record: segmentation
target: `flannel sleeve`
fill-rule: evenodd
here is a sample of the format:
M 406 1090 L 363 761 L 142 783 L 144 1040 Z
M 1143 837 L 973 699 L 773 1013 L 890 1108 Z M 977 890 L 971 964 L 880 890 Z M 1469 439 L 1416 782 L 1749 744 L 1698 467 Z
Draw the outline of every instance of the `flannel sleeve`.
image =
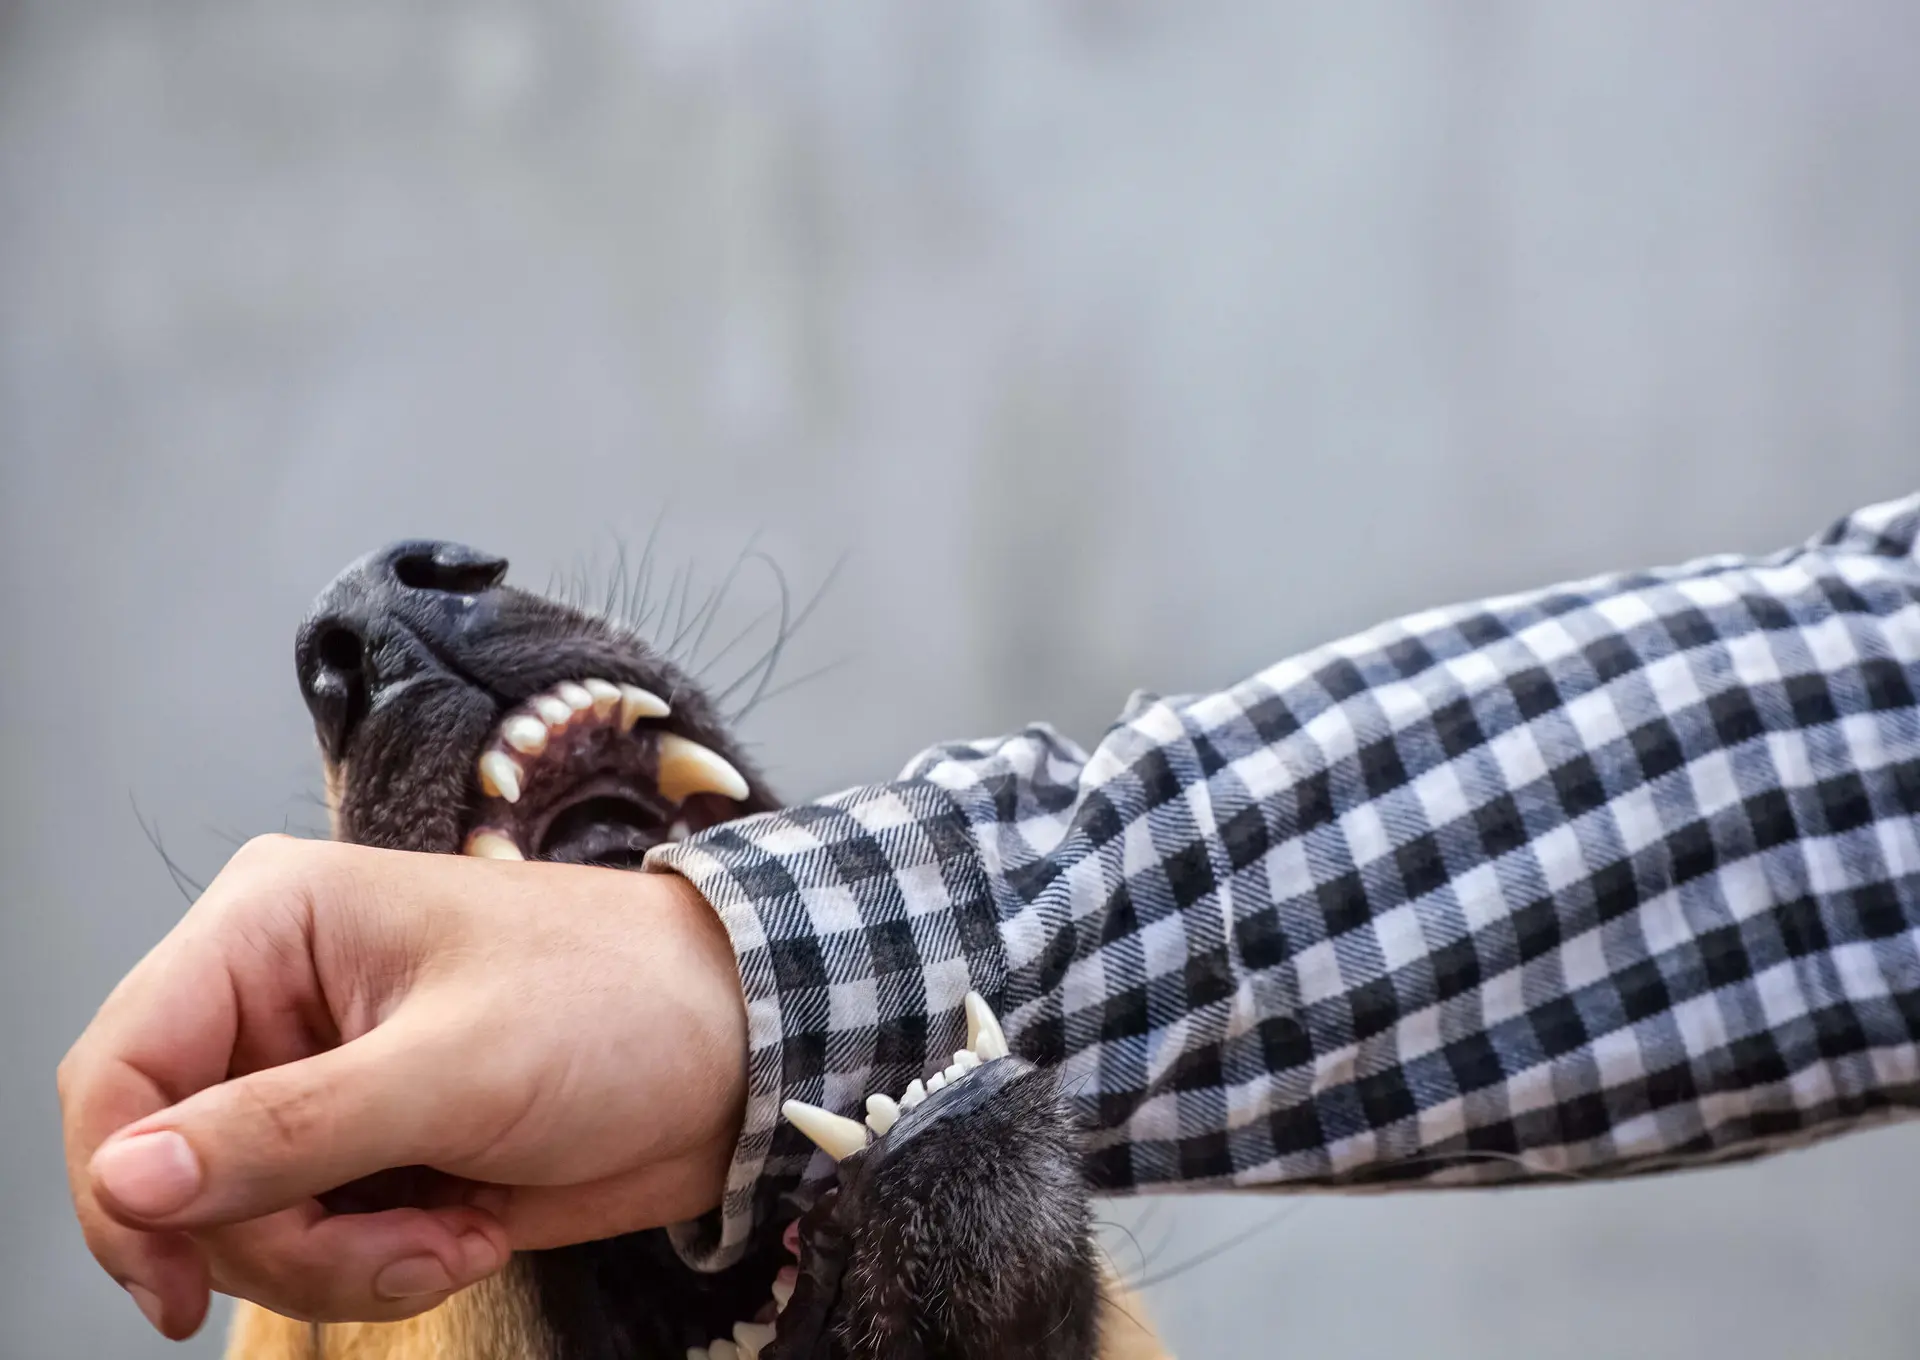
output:
M 1046 729 L 925 752 L 895 781 L 725 825 L 654 853 L 649 866 L 686 875 L 721 913 L 739 958 L 750 1028 L 749 1103 L 722 1211 L 675 1233 L 690 1263 L 721 1265 L 809 1170 L 813 1147 L 777 1117 L 787 1096 L 847 1112 L 944 1064 L 964 1039 L 963 992 L 978 988 L 998 1010 L 1015 1052 L 1057 1067 L 1090 1132 L 1088 1174 L 1103 1193 L 1233 1186 L 1348 1188 L 1623 1174 L 1751 1155 L 1901 1114 L 1920 1098 L 1920 566 L 1920 495 L 1855 512 L 1809 543 L 1764 557 L 1719 557 L 1412 615 L 1295 658 L 1215 694 L 1135 699 L 1090 753 Z

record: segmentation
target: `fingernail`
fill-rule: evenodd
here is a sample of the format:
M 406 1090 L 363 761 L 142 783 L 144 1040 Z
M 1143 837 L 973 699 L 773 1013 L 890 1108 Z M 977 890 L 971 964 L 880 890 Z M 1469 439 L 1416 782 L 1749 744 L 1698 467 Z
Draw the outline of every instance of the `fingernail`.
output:
M 162 1307 L 157 1297 L 139 1284 L 123 1283 L 123 1287 L 137 1305 L 148 1322 L 157 1330 L 162 1330 Z
M 437 1258 L 431 1255 L 421 1255 L 394 1262 L 379 1272 L 374 1281 L 375 1292 L 382 1298 L 393 1300 L 446 1291 L 455 1287 L 446 1269 Z
M 463 1275 L 470 1280 L 476 1280 L 492 1274 L 500 1265 L 500 1254 L 494 1244 L 484 1233 L 470 1232 L 461 1236 L 459 1243 L 462 1255 Z
M 92 1169 L 107 1194 L 124 1210 L 143 1218 L 159 1218 L 182 1209 L 199 1194 L 203 1177 L 197 1157 L 185 1139 L 176 1132 L 164 1131 L 133 1136 L 107 1145 L 96 1154 Z

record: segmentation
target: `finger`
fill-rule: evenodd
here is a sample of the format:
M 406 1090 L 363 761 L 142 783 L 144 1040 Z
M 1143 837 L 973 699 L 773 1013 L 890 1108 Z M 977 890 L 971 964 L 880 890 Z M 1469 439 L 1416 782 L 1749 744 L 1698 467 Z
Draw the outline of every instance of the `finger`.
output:
M 306 1321 L 392 1321 L 422 1312 L 500 1269 L 510 1255 L 506 1229 L 494 1216 L 469 1206 L 434 1209 L 404 1208 L 369 1214 L 332 1215 L 312 1201 L 269 1216 L 196 1234 L 195 1239 L 212 1263 L 214 1284 L 221 1292 L 248 1299 L 282 1315 Z
M 387 1167 L 438 1162 L 448 1140 L 486 1122 L 487 1113 L 459 1089 L 472 1055 L 455 1033 L 409 1024 L 399 1016 L 362 1038 L 309 1058 L 222 1082 L 117 1132 L 94 1153 L 88 1169 L 91 1192 L 110 1216 L 126 1226 L 151 1229 L 205 1228 L 265 1216 Z M 461 1109 L 461 1120 L 448 1119 L 448 1108 Z
M 632 1171 L 573 1186 L 514 1186 L 495 1204 L 516 1250 L 539 1250 L 609 1237 L 648 1228 L 692 1220 L 720 1204 L 732 1148 L 727 1146 L 716 1158 L 709 1153 L 650 1165 Z
M 100 1226 L 82 1225 L 90 1249 L 123 1288 L 151 1326 L 169 1339 L 179 1341 L 191 1337 L 204 1322 L 210 1301 L 211 1280 L 208 1265 L 199 1247 L 182 1233 L 143 1233 L 100 1219 Z
M 204 953 L 170 940 L 150 954 L 102 1009 L 101 1016 L 63 1062 L 58 1073 L 64 1148 L 71 1195 L 88 1247 L 105 1271 L 126 1289 L 157 1329 L 175 1340 L 192 1334 L 203 1320 L 208 1300 L 207 1269 L 196 1248 L 182 1237 L 133 1230 L 113 1220 L 95 1194 L 88 1165 L 101 1143 L 114 1129 L 169 1105 L 175 1094 L 119 1056 L 114 1019 L 158 981 L 170 976 L 187 978 L 188 985 L 172 1006 L 156 1007 L 155 1028 L 164 1033 L 214 1032 L 212 1049 L 221 1048 L 220 1031 L 230 1032 L 229 987 L 208 985 Z M 189 1053 L 177 1069 L 183 1081 L 195 1079 L 195 1055 Z M 210 1072 L 221 1059 L 207 1058 L 203 1064 Z
M 113 1132 L 224 1078 L 231 1067 L 241 1026 L 231 932 L 221 931 L 251 899 L 255 904 L 245 954 L 254 961 L 302 956 L 304 948 L 258 948 L 264 941 L 304 941 L 306 910 L 291 894 L 272 890 L 271 868 L 286 856 L 277 844 L 263 843 L 240 853 L 177 926 L 142 959 L 112 992 L 59 1067 L 58 1084 L 69 1185 L 89 1246 L 104 1268 L 164 1321 L 158 1324 L 169 1335 L 196 1326 L 205 1305 L 205 1269 L 191 1245 L 117 1227 L 98 1202 L 89 1168 L 98 1149 Z M 312 991 L 311 968 L 296 970 L 280 1013 L 299 1013 L 300 985 Z
M 87 1246 L 104 1270 L 129 1293 L 153 1327 L 173 1339 L 181 1339 L 198 1329 L 207 1305 L 208 1281 L 206 1266 L 197 1248 L 180 1234 L 154 1233 L 128 1227 L 112 1219 L 93 1193 L 87 1166 L 88 1154 L 72 1121 L 66 1129 L 69 1181 L 76 1212 Z

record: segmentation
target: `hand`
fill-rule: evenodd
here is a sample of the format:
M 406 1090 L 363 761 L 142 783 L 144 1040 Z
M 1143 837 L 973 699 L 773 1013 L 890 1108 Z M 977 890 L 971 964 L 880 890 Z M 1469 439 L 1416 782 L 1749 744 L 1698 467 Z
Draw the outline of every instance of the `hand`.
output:
M 670 874 L 414 854 L 269 836 L 243 846 L 178 925 L 114 990 L 58 1070 L 68 1173 L 76 1208 L 92 1253 L 167 1337 L 186 1338 L 201 1325 L 213 1287 L 301 1319 L 394 1319 L 423 1311 L 503 1265 L 510 1250 L 562 1245 L 695 1217 L 718 1203 L 745 1104 L 746 1021 L 734 957 L 720 921 L 686 881 Z M 388 1168 L 429 1167 L 404 1207 L 334 1214 L 316 1196 Z

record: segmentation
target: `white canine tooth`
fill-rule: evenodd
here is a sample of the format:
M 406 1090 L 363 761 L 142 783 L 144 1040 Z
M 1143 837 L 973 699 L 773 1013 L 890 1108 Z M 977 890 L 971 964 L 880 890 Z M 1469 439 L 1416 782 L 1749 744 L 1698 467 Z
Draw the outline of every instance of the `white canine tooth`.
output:
M 479 778 L 483 790 L 490 795 L 502 798 L 510 804 L 518 802 L 521 791 L 521 767 L 505 752 L 494 750 L 483 755 L 478 764 Z
M 555 695 L 577 711 L 584 711 L 594 706 L 593 694 L 583 685 L 570 680 L 556 685 L 554 691 Z
M 783 1311 L 790 1301 L 797 1287 L 797 1269 L 791 1266 L 785 1266 L 778 1272 L 771 1290 L 777 1312 Z
M 900 1107 L 893 1099 L 883 1094 L 869 1095 L 866 1103 L 867 1113 L 865 1122 L 876 1135 L 884 1136 L 899 1118 L 901 1112 Z
M 775 1339 L 776 1330 L 772 1325 L 741 1321 L 734 1325 L 734 1339 L 740 1350 L 743 1360 L 758 1360 L 759 1353 Z
M 710 1360 L 710 1350 L 705 1347 L 688 1347 L 686 1354 L 686 1360 Z
M 714 793 L 736 800 L 746 799 L 749 789 L 744 777 L 727 761 L 709 748 L 673 733 L 662 733 L 658 749 L 658 788 L 663 797 L 677 805 L 693 794 Z
M 981 1060 L 972 1051 L 963 1048 L 953 1053 L 953 1064 L 958 1067 L 964 1072 L 969 1072 L 982 1065 Z
M 667 839 L 672 842 L 684 841 L 691 833 L 687 823 L 683 820 L 677 820 L 668 828 Z
M 926 1083 L 926 1089 L 929 1095 L 943 1089 L 948 1080 L 944 1070 L 929 1078 Z
M 837 1161 L 864 1149 L 867 1144 L 867 1131 L 861 1124 L 808 1103 L 789 1099 L 782 1106 L 783 1115 L 813 1142 Z
M 925 1083 L 917 1077 L 908 1086 L 900 1099 L 899 1103 L 903 1109 L 909 1110 L 915 1108 L 925 1100 L 928 1093 Z
M 509 719 L 501 728 L 501 735 L 507 744 L 523 754 L 537 755 L 544 751 L 548 743 L 548 730 L 546 724 L 538 718 L 522 714 Z
M 504 860 L 521 860 L 525 858 L 514 840 L 502 832 L 490 829 L 477 830 L 468 836 L 463 849 L 464 855 Z
M 710 1360 L 740 1360 L 740 1351 L 733 1341 L 723 1338 L 712 1341 L 707 1348 Z
M 604 720 L 612 713 L 621 700 L 621 692 L 619 687 L 603 679 L 591 678 L 579 682 L 591 697 L 593 709 L 597 718 Z
M 574 711 L 571 705 L 552 695 L 542 695 L 532 700 L 531 706 L 550 728 L 557 729 L 564 727 L 572 718 Z
M 621 701 L 620 726 L 623 731 L 630 730 L 641 717 L 662 718 L 670 716 L 670 708 L 666 702 L 651 692 L 638 686 L 627 684 L 618 687 Z
M 1010 1051 L 1004 1032 L 990 1007 L 978 993 L 969 991 L 965 999 L 965 1008 L 968 1024 L 968 1046 L 983 1063 L 1008 1056 Z

